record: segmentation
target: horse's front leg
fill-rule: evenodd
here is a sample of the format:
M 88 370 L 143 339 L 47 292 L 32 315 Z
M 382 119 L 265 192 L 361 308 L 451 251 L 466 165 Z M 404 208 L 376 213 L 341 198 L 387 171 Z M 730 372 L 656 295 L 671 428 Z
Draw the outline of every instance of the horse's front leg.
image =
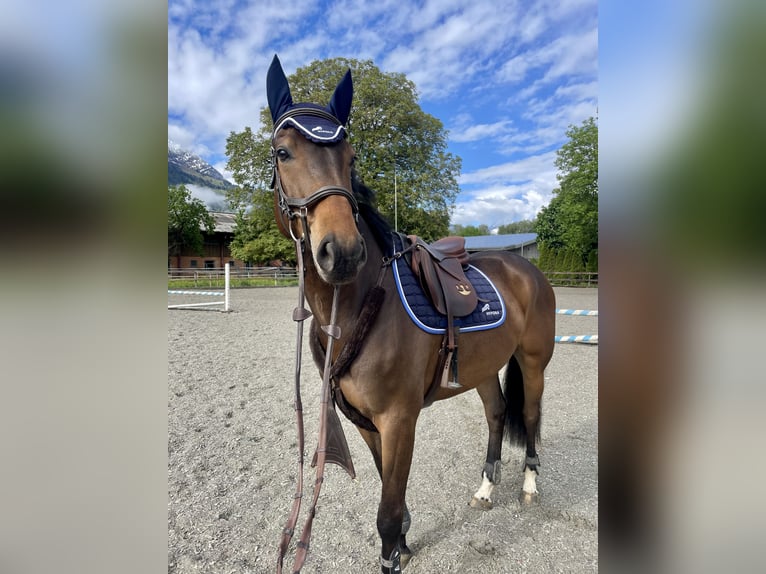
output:
M 361 428 L 357 428 L 360 434 L 369 448 L 379 474 L 382 480 L 382 448 L 380 434 L 376 432 L 368 431 Z M 411 525 L 411 516 L 405 502 L 404 508 L 401 532 L 399 543 L 399 547 L 401 555 L 401 565 L 402 569 L 407 565 L 413 553 L 406 543 L 406 535 Z
M 408 527 L 404 519 L 409 517 L 405 502 L 406 489 L 412 458 L 417 414 L 409 416 L 401 412 L 379 426 L 382 451 L 382 466 L 381 470 L 382 490 L 377 516 L 377 526 L 381 541 L 381 570 L 383 574 L 393 574 L 401 571 L 405 563 L 402 556 L 403 550 L 409 551 L 404 542 L 405 531 L 403 526 Z

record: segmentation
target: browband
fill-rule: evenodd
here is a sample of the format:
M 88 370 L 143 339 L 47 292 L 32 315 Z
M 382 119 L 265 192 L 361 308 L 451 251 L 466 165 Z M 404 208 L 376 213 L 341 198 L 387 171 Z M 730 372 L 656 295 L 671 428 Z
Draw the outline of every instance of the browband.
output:
M 343 127 L 343 125 L 335 116 L 328 112 L 320 109 L 307 107 L 296 107 L 286 112 L 279 117 L 275 125 L 272 135 L 272 139 L 275 137 L 277 132 L 288 119 L 298 116 L 305 116 L 307 115 L 321 118 L 332 122 L 339 126 Z

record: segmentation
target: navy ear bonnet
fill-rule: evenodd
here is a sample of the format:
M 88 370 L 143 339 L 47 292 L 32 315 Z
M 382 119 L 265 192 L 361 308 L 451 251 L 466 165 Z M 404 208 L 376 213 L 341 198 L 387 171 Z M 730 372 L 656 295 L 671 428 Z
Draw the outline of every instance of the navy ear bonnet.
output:
M 353 83 L 349 69 L 337 86 L 328 106 L 326 107 L 310 103 L 293 103 L 288 82 L 277 56 L 275 55 L 269 69 L 267 77 L 267 97 L 274 127 L 273 134 L 283 127 L 292 126 L 308 139 L 317 143 L 331 143 L 339 141 L 346 136 L 345 126 L 349 117 L 353 93 Z

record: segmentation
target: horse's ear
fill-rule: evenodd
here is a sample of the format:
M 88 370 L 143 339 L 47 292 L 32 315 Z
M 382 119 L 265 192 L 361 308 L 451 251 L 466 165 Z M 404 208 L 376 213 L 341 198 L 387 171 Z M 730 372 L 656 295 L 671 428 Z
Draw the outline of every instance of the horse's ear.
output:
M 329 104 L 329 109 L 338 120 L 344 125 L 347 123 L 349 117 L 353 95 L 353 86 L 350 68 L 336 87 Z
M 288 82 L 276 53 L 267 73 L 267 98 L 273 122 L 276 124 L 277 119 L 282 115 L 293 102 Z

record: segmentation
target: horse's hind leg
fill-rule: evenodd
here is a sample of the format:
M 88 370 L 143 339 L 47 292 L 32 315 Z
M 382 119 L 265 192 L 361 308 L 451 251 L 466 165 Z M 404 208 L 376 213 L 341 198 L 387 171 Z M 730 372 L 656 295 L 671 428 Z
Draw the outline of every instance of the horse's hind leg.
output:
M 541 401 L 544 387 L 544 378 L 543 373 L 546 362 L 537 355 L 517 353 L 511 359 L 506 370 L 504 392 L 506 403 L 505 428 L 510 443 L 525 447 L 526 455 L 523 467 L 524 481 L 520 498 L 521 502 L 527 504 L 537 502 L 538 494 L 536 483 L 540 463 L 536 448 L 536 442 L 540 434 Z
M 483 403 L 489 431 L 488 444 L 486 458 L 482 473 L 482 483 L 479 489 L 473 496 L 470 503 L 472 507 L 488 510 L 493 507 L 491 495 L 494 488 L 501 480 L 501 455 L 505 405 L 498 377 L 496 375 L 477 387 L 477 391 Z
M 523 504 L 530 504 L 538 501 L 538 492 L 536 484 L 536 479 L 539 472 L 540 461 L 536 449 L 536 441 L 540 439 L 541 403 L 544 387 L 544 363 L 536 356 L 523 356 L 519 364 L 523 377 L 524 404 L 523 409 L 523 420 L 526 433 L 526 455 L 523 467 L 524 479 L 520 500 Z

